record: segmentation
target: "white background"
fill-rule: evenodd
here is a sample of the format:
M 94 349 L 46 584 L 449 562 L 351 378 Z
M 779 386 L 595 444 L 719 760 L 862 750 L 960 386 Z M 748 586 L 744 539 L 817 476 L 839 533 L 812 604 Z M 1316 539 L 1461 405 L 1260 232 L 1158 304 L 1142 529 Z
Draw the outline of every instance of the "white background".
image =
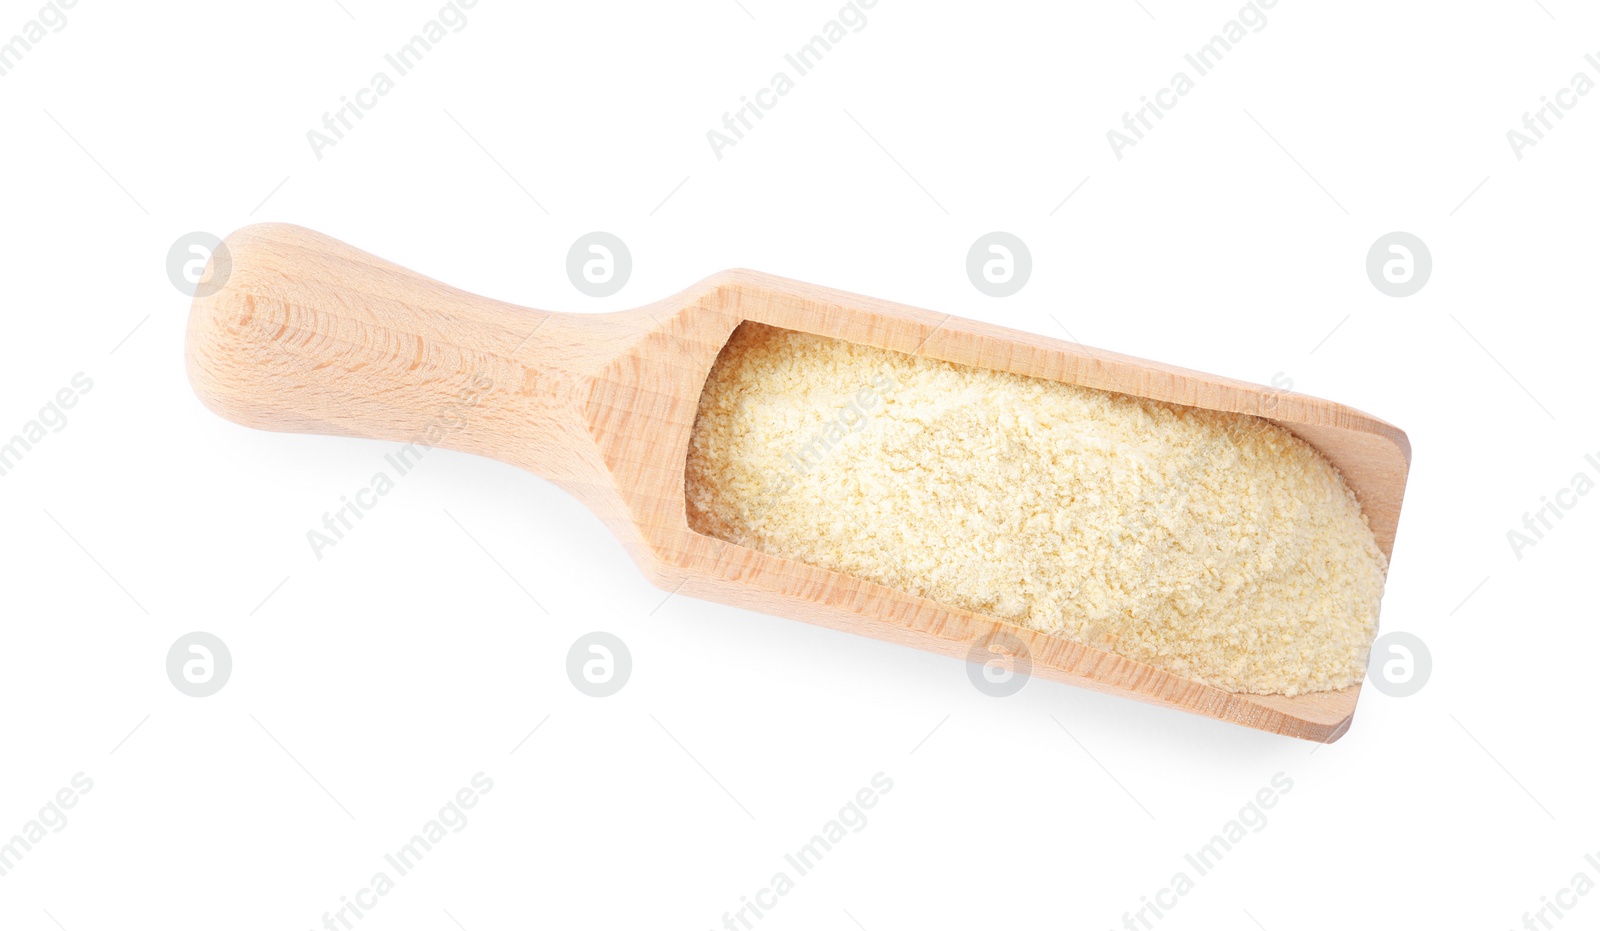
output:
M 1119 162 L 1104 135 L 1239 10 L 1238 3 L 958 4 L 885 0 L 739 144 L 715 158 L 705 135 L 838 11 L 836 1 L 522 4 L 485 0 L 337 146 L 315 158 L 305 135 L 438 11 L 438 0 L 293 0 L 272 4 L 81 2 L 0 81 L 5 337 L 0 343 L 0 439 L 11 436 L 80 371 L 95 387 L 0 483 L 0 841 L 23 826 L 79 771 L 95 786 L 0 882 L 0 928 L 314 928 L 480 770 L 495 788 L 356 928 L 485 930 L 518 926 L 717 928 L 878 771 L 895 783 L 869 817 L 755 927 L 824 929 L 1003 926 L 1118 927 L 1279 771 L 1294 789 L 1157 928 L 1516 927 L 1600 852 L 1592 762 L 1598 494 L 1587 497 L 1519 561 L 1505 535 L 1600 453 L 1594 373 L 1598 92 L 1517 160 L 1505 135 L 1600 52 L 1600 15 L 1572 0 L 1518 0 L 1491 7 L 1285 0 Z M 178 236 L 265 220 L 303 224 L 472 291 L 544 309 L 590 312 L 638 306 L 725 267 L 744 266 L 1059 337 L 1062 325 L 1085 344 L 1334 398 L 1406 428 L 1416 451 L 1382 622 L 1431 645 L 1434 677 L 1415 698 L 1365 694 L 1351 734 L 1326 748 L 1041 681 L 1002 701 L 974 690 L 961 663 L 651 589 L 594 517 L 550 485 L 508 466 L 447 451 L 434 453 L 319 562 L 305 534 L 381 468 L 385 443 L 252 432 L 214 417 L 193 397 L 182 367 L 187 300 L 166 278 L 166 253 Z M 1015 297 L 985 298 L 965 278 L 966 248 L 989 230 L 1013 231 L 1032 247 L 1034 277 Z M 565 677 L 566 649 L 590 630 L 614 631 L 632 648 L 634 677 L 615 698 L 586 698 Z M 210 699 L 180 695 L 163 669 L 169 644 L 190 630 L 213 631 L 232 648 L 233 678 Z M 1432 248 L 1433 277 L 1415 297 L 1382 296 L 1363 271 L 1368 246 L 1391 229 L 1416 233 Z M 563 269 L 571 241 L 598 228 L 628 242 L 635 273 L 614 298 L 585 298 Z M 2 0 L 0 43 L 37 13 L 40 0 Z M 1557 927 L 1594 926 L 1600 895 L 1590 894 Z

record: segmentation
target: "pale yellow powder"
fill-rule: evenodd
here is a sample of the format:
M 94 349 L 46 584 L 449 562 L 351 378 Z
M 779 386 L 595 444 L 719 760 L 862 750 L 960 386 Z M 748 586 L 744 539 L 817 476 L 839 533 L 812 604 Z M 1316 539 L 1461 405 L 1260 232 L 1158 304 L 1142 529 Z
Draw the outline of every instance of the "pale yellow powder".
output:
M 1011 374 L 988 371 L 746 323 L 720 356 L 703 391 L 687 462 L 689 523 L 701 533 L 1088 644 L 1230 691 L 1288 694 L 1341 688 L 1362 680 L 1387 567 L 1358 503 L 1333 465 L 1287 430 L 1258 418 L 1197 410 Z

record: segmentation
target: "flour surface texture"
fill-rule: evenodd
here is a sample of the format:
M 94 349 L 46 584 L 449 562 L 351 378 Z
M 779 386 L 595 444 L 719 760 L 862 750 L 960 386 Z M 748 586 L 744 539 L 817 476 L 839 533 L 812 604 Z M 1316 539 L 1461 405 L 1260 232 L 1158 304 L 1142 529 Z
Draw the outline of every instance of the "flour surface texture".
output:
M 1357 501 L 1337 470 L 1313 448 L 1277 425 L 1249 416 L 1197 410 L 1038 379 L 984 370 L 753 324 L 744 324 L 720 356 L 704 389 L 687 459 L 689 523 L 700 533 L 1094 646 L 1225 690 L 1286 695 L 1347 687 L 1363 679 L 1387 566 Z

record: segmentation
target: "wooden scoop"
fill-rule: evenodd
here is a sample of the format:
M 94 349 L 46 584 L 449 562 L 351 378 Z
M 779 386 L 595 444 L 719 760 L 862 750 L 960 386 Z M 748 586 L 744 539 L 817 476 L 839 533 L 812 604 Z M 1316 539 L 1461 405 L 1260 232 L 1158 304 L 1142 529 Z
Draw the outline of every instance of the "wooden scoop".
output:
M 992 652 L 1025 655 L 1035 675 L 1310 740 L 1332 741 L 1349 727 L 1360 687 L 1291 697 L 1230 693 L 1084 645 L 695 533 L 686 520 L 685 469 L 688 444 L 707 374 L 735 328 L 748 321 L 974 366 L 1276 421 L 1316 447 L 1339 468 L 1359 499 L 1384 554 L 1391 551 L 1410 460 L 1406 434 L 1388 423 L 1334 403 L 1101 351 L 1070 343 L 746 271 L 721 272 L 662 302 L 618 313 L 565 315 L 517 307 L 453 289 L 311 231 L 282 224 L 241 229 L 226 240 L 231 270 L 215 257 L 193 306 L 187 337 L 187 367 L 197 394 L 213 411 L 240 424 L 270 430 L 356 436 L 450 448 L 503 460 L 549 479 L 579 498 L 607 524 L 653 584 L 663 589 L 851 632 L 963 659 Z

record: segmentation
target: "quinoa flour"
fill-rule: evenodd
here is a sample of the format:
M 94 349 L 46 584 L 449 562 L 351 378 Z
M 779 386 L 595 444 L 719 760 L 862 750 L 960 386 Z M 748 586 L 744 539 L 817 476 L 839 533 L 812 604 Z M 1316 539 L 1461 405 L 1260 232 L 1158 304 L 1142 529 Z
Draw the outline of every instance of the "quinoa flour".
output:
M 1288 695 L 1347 687 L 1363 679 L 1387 566 L 1356 499 L 1336 469 L 1316 450 L 1283 428 L 1256 417 L 1199 410 L 1023 376 L 978 369 L 750 323 L 742 325 L 719 357 L 703 390 L 686 464 L 689 525 L 697 532 L 1093 646 L 1229 691 Z

